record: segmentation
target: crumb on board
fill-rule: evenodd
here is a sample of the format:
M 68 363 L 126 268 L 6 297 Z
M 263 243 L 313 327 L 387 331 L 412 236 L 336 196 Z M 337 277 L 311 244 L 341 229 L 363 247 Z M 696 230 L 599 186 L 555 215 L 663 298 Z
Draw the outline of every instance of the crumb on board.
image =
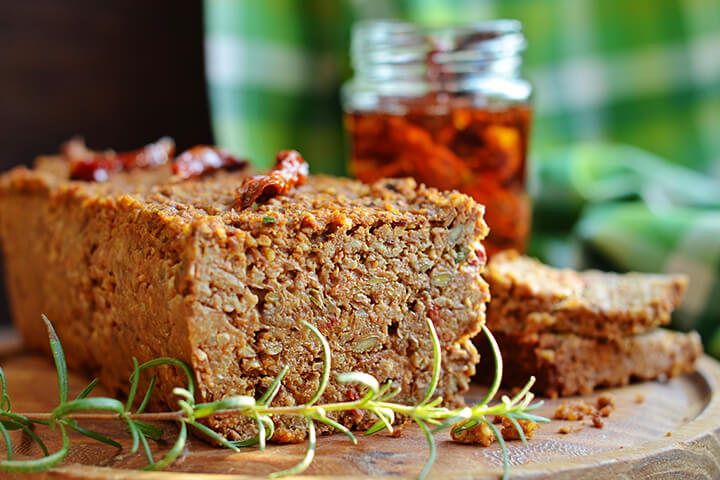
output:
M 455 425 L 451 431 L 451 436 L 456 442 L 468 444 L 479 444 L 486 447 L 492 444 L 496 439 L 491 427 L 487 424 L 482 422 L 471 428 L 461 431 L 456 431 L 456 428 L 462 425 L 461 423 Z M 508 418 L 501 417 L 501 422 L 502 426 L 500 433 L 505 441 L 521 439 L 521 436 L 512 421 Z M 535 421 L 518 419 L 517 422 L 526 438 L 531 438 L 540 427 Z
M 667 438 L 668 437 L 672 436 L 672 433 L 668 431 L 666 434 Z
M 612 394 L 606 393 L 602 393 L 597 399 L 597 408 L 600 409 L 604 407 L 609 406 L 615 407 L 615 398 Z
M 563 401 L 556 409 L 553 418 L 559 420 L 578 421 L 582 420 L 588 415 L 591 419 L 592 425 L 598 428 L 604 428 L 604 423 L 600 417 L 608 417 L 615 408 L 615 397 L 607 393 L 603 393 L 597 398 L 595 407 L 583 400 L 572 402 Z
M 466 444 L 479 444 L 486 447 L 493 443 L 495 437 L 490 427 L 486 423 L 482 422 L 477 425 L 468 429 L 460 431 L 456 431 L 457 427 L 463 426 L 460 424 L 455 425 L 451 430 L 451 436 L 454 441 Z
M 521 438 L 520 433 L 508 417 L 502 418 L 502 425 L 501 434 L 505 440 L 520 440 Z M 517 422 L 526 438 L 530 438 L 534 436 L 536 430 L 539 429 L 539 425 L 535 421 L 518 419 Z
M 640 404 L 644 402 L 645 398 L 643 394 L 638 393 L 635 397 L 635 403 Z
M 575 430 L 574 429 L 572 425 L 563 425 L 558 429 L 558 433 L 564 434 L 568 434 Z
M 573 421 L 582 420 L 585 416 L 594 414 L 596 410 L 594 407 L 583 400 L 578 400 L 580 401 L 570 403 L 563 401 L 557 408 L 554 415 L 554 419 L 568 420 Z
M 613 409 L 612 407 L 608 405 L 608 406 L 603 407 L 597 412 L 603 417 L 608 417 L 612 411 Z
M 410 420 L 406 420 L 401 424 L 393 427 L 393 432 L 389 435 L 392 437 L 399 437 L 403 436 L 405 428 L 412 423 L 411 422 Z

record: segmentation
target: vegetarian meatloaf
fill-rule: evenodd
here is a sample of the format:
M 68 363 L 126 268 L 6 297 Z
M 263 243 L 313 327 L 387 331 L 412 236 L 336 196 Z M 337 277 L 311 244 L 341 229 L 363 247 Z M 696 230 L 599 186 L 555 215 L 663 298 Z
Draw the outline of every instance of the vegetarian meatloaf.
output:
M 96 374 L 110 391 L 124 392 L 134 356 L 141 362 L 165 355 L 190 364 L 197 382 L 197 401 L 211 401 L 238 394 L 259 397 L 286 364 L 290 367 L 274 405 L 297 405 L 309 400 L 318 386 L 321 369 L 321 345 L 301 321 L 311 321 L 327 338 L 332 350 L 332 375 L 360 370 L 402 388 L 399 402 L 419 401 L 430 383 L 433 353 L 425 318 L 432 318 L 441 342 L 443 369 L 437 392 L 451 405 L 460 404 L 479 358 L 471 340 L 483 325 L 488 289 L 481 277 L 485 258 L 480 242 L 487 233 L 482 207 L 466 195 L 418 186 L 413 180 L 381 180 L 371 185 L 325 176 L 309 176 L 305 185 L 246 209 L 236 207 L 236 190 L 248 175 L 245 171 L 219 171 L 180 181 L 167 164 L 157 166 L 143 157 L 149 167 L 125 171 L 110 161 L 106 170 L 76 171 L 101 181 L 71 181 L 66 157 L 40 157 L 33 169 L 18 167 L 0 177 L 0 233 L 5 259 L 7 286 L 14 320 L 30 348 L 49 350 L 41 313 L 48 315 L 63 342 L 70 367 Z M 165 366 L 159 372 L 156 406 L 177 407 L 171 388 L 184 384 L 182 372 Z M 209 425 L 232 440 L 255 435 L 254 422 L 224 416 Z M 300 418 L 278 417 L 274 441 L 301 441 L 307 432 Z M 357 399 L 357 387 L 332 382 L 320 402 Z M 375 420 L 352 411 L 332 417 L 349 427 L 364 427 Z
M 622 274 L 594 271 L 579 272 L 567 269 L 558 269 L 545 265 L 534 259 L 510 250 L 493 255 L 484 278 L 489 282 L 492 298 L 488 311 L 487 325 L 493 332 L 516 333 L 550 332 L 575 334 L 590 338 L 620 339 L 628 335 L 650 331 L 656 327 L 669 323 L 672 311 L 679 305 L 688 283 L 687 276 L 633 273 Z
M 650 380 L 661 376 L 672 377 L 684 373 L 693 372 L 696 360 L 702 355 L 702 346 L 699 335 L 695 332 L 685 334 L 657 328 L 653 332 L 629 336 L 619 341 L 611 341 L 586 338 L 571 334 L 535 333 L 524 335 L 496 333 L 496 338 L 503 352 L 505 386 L 523 386 L 533 374 L 536 378 L 534 392 L 550 397 L 589 394 L 596 388 L 622 386 L 633 380 Z M 479 373 L 485 381 L 491 381 L 493 373 L 491 366 L 490 371 L 483 370 Z M 491 355 L 488 348 L 480 345 L 481 355 Z
M 494 333 L 503 356 L 504 366 L 504 383 L 508 386 L 523 386 L 531 375 L 536 377 L 535 391 L 551 397 L 591 393 L 595 388 L 625 385 L 632 380 L 647 380 L 691 371 L 703 350 L 697 333 L 686 334 L 667 331 L 657 327 L 668 323 L 672 312 L 680 303 L 687 285 L 686 276 L 632 273 L 622 274 L 593 271 L 579 272 L 567 269 L 556 269 L 512 251 L 505 251 L 492 257 L 484 277 L 489 281 L 492 298 L 488 311 L 488 326 Z M 494 372 L 482 368 L 478 376 L 483 381 L 490 381 Z M 486 341 L 477 339 L 482 355 L 491 353 Z

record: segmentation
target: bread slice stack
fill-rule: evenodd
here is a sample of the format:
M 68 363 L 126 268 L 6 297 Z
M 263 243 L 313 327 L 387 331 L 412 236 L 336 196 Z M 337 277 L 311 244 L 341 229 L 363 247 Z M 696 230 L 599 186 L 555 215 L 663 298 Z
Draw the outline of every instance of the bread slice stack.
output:
M 699 334 L 674 332 L 659 327 L 669 323 L 673 310 L 680 304 L 688 282 L 687 276 L 631 273 L 622 274 L 593 271 L 580 272 L 553 268 L 511 250 L 494 255 L 484 276 L 490 285 L 492 299 L 488 308 L 487 325 L 494 334 L 503 353 L 505 382 L 508 386 L 525 384 L 531 375 L 536 377 L 535 392 L 551 397 L 591 393 L 595 388 L 621 386 L 631 381 L 670 377 L 693 370 L 696 360 L 703 354 Z M 480 351 L 490 352 L 485 340 L 479 339 Z

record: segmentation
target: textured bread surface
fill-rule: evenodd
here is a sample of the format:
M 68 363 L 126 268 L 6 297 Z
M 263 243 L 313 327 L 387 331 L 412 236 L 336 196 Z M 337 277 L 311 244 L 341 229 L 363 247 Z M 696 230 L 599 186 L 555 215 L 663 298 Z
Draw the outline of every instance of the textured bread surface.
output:
M 488 310 L 487 325 L 493 332 L 516 333 L 552 332 L 559 333 L 571 333 L 590 338 L 620 339 L 628 335 L 652 331 L 656 326 L 668 324 L 674 309 L 679 305 L 687 286 L 687 277 L 683 275 L 667 275 L 634 273 L 622 274 L 594 271 L 579 272 L 567 269 L 558 269 L 543 264 L 533 258 L 522 256 L 513 251 L 506 251 L 491 257 L 485 277 L 489 283 L 492 297 Z
M 586 338 L 571 334 L 537 333 L 522 335 L 500 333 L 495 335 L 503 355 L 504 367 L 504 384 L 508 387 L 522 387 L 533 375 L 537 379 L 532 392 L 550 397 L 591 394 L 595 388 L 623 386 L 634 380 L 649 380 L 664 376 L 668 378 L 693 371 L 696 360 L 702 355 L 702 345 L 697 332 L 681 333 L 658 328 L 651 332 L 627 337 L 618 342 Z M 486 381 L 492 380 L 493 368 L 480 362 L 480 376 Z M 487 345 L 478 342 L 482 358 L 492 358 Z
M 343 372 L 362 371 L 402 388 L 400 402 L 420 400 L 431 380 L 432 346 L 424 318 L 432 318 L 441 341 L 443 369 L 438 391 L 450 406 L 460 404 L 479 357 L 471 341 L 483 324 L 489 289 L 480 276 L 484 262 L 479 241 L 487 234 L 482 207 L 465 195 L 426 188 L 410 180 L 384 180 L 371 185 L 323 176 L 310 176 L 306 185 L 257 207 L 239 211 L 232 208 L 236 190 L 247 173 L 221 171 L 196 180 L 173 182 L 169 168 L 115 173 L 107 183 L 68 181 L 68 165 L 59 157 L 41 157 L 32 171 L 21 166 L 0 177 L 0 233 L 5 259 L 7 284 L 14 321 L 31 348 L 49 350 L 40 314 L 45 313 L 55 325 L 72 368 L 87 370 L 115 392 L 125 391 L 134 356 L 141 362 L 165 355 L 177 358 L 191 365 L 197 384 L 197 402 L 211 401 L 235 394 L 259 397 L 286 364 L 290 367 L 274 405 L 296 405 L 308 401 L 318 386 L 321 370 L 321 346 L 301 321 L 314 323 L 327 338 L 332 350 L 332 378 Z M 181 372 L 166 366 L 160 370 L 155 408 L 177 408 L 171 388 L 184 384 Z M 210 420 L 210 425 L 233 440 L 256 434 L 254 421 L 227 417 Z M 307 435 L 303 421 L 292 417 L 277 417 L 275 441 L 300 441 Z M 331 382 L 320 402 L 332 402 L 358 398 L 356 387 Z M 354 413 L 333 416 L 348 427 L 368 426 L 374 419 Z

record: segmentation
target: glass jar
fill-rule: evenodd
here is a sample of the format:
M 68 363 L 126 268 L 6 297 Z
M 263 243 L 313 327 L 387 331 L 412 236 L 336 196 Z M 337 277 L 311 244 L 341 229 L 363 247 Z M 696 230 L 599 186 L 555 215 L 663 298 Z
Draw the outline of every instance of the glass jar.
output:
M 521 54 L 526 45 L 519 22 L 511 20 L 491 21 L 459 27 L 427 30 L 404 22 L 385 20 L 359 22 L 353 29 L 351 53 L 354 75 L 343 87 L 342 93 L 345 115 L 345 124 L 350 140 L 349 171 L 358 179 L 368 182 L 384 177 L 412 176 L 419 182 L 445 190 L 455 189 L 468 194 L 486 206 L 485 218 L 491 230 L 486 245 L 489 254 L 508 248 L 524 251 L 530 227 L 531 206 L 526 187 L 528 137 L 532 111 L 529 102 L 532 86 L 520 76 Z

